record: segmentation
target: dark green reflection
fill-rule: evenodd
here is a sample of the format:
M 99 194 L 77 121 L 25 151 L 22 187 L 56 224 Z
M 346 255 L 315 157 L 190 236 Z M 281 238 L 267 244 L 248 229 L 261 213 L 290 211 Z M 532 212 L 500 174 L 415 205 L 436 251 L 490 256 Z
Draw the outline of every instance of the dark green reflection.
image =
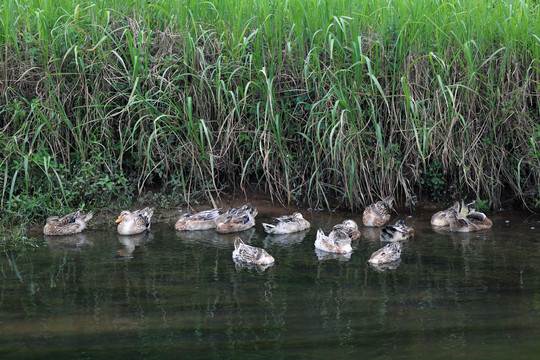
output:
M 88 231 L 75 237 L 45 238 L 49 246 L 33 254 L 3 253 L 0 262 L 2 274 L 0 288 L 0 353 L 2 359 L 29 358 L 98 358 L 129 359 L 138 358 L 241 359 L 274 358 L 307 359 L 372 357 L 377 358 L 500 358 L 532 356 L 540 352 L 540 247 L 537 218 L 522 220 L 519 215 L 494 217 L 495 227 L 490 231 L 473 234 L 438 233 L 429 226 L 429 213 L 406 220 L 415 228 L 416 237 L 404 243 L 401 263 L 393 269 L 378 271 L 367 264 L 368 256 L 382 245 L 377 238 L 377 230 L 361 228 L 363 235 L 350 258 L 323 256 L 316 253 L 313 244 L 317 228 L 328 230 L 347 216 L 360 221 L 361 215 L 308 215 L 313 226 L 310 231 L 288 236 L 269 236 L 261 231 L 260 223 L 268 219 L 259 214 L 256 229 L 239 234 L 219 235 L 212 231 L 196 233 L 175 233 L 171 226 L 155 227 L 153 233 L 124 238 L 113 231 Z M 277 259 L 275 265 L 265 270 L 238 268 L 232 260 L 233 239 L 237 235 L 250 244 L 263 247 Z

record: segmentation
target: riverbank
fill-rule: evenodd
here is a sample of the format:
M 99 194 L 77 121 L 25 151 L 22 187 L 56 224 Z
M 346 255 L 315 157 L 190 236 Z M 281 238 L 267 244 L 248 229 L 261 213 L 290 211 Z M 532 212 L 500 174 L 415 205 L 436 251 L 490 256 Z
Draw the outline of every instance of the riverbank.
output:
M 134 199 L 152 194 L 147 203 L 179 206 L 207 202 L 246 191 L 265 194 L 280 204 L 327 208 L 340 206 L 357 212 L 380 197 L 391 195 L 411 209 L 421 198 L 440 203 L 456 198 L 477 199 L 493 211 L 503 206 L 536 208 L 540 207 L 539 37 L 538 5 L 531 1 L 507 3 L 444 1 L 371 0 L 360 3 L 342 0 L 254 2 L 247 3 L 230 1 L 135 3 L 108 1 L 95 3 L 66 0 L 53 7 L 48 2 L 25 4 L 8 1 L 2 9 L 2 80 L 0 84 L 0 173 L 2 218 L 17 223 L 81 207 L 91 209 L 134 205 Z

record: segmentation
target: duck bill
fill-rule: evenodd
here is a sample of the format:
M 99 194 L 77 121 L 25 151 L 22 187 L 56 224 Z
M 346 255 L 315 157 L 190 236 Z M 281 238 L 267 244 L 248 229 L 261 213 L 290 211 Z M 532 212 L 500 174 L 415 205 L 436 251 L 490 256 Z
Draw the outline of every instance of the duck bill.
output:
M 117 223 L 118 223 L 122 221 L 124 217 L 122 216 L 121 216 L 114 222 Z

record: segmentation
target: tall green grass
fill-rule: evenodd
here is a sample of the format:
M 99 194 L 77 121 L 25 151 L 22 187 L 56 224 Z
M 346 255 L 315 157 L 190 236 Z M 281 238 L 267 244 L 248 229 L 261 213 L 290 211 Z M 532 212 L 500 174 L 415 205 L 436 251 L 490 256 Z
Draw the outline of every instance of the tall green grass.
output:
M 3 0 L 1 11 L 0 147 L 1 209 L 20 212 L 30 202 L 30 213 L 42 213 L 53 207 L 108 204 L 114 198 L 139 194 L 156 187 L 177 194 L 179 201 L 189 202 L 202 196 L 214 203 L 222 195 L 258 188 L 279 202 L 331 206 L 338 203 L 355 210 L 384 195 L 394 195 L 403 202 L 419 196 L 441 201 L 464 196 L 487 200 L 496 208 L 505 200 L 535 207 L 540 201 L 540 124 L 539 93 L 540 23 L 536 1 L 374 0 L 355 2 L 342 0 L 206 1 L 109 1 L 89 2 L 32 0 L 28 1 Z

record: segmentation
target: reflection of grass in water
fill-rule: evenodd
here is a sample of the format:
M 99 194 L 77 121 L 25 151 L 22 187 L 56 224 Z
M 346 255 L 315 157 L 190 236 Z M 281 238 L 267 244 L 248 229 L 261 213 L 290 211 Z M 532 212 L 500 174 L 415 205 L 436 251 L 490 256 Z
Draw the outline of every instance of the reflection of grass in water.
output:
M 432 232 L 428 216 L 416 220 L 417 237 L 406 243 L 399 268 L 381 273 L 371 270 L 366 261 L 370 253 L 382 244 L 362 240 L 348 262 L 318 260 L 313 249 L 313 239 L 309 235 L 300 243 L 289 246 L 272 245 L 272 253 L 276 258 L 276 265 L 259 274 L 254 268 L 237 271 L 231 257 L 232 249 L 225 249 L 208 242 L 189 242 L 173 232 L 172 227 L 156 230 L 152 241 L 130 261 L 115 262 L 110 255 L 120 246 L 115 233 L 89 231 L 85 234 L 95 245 L 77 253 L 39 249 L 31 256 L 13 254 L 20 279 L 1 258 L 2 278 L 1 295 L 3 331 L 0 347 L 8 350 L 22 338 L 38 345 L 39 355 L 81 353 L 108 356 L 163 357 L 180 351 L 192 358 L 207 358 L 210 350 L 215 358 L 232 357 L 288 357 L 297 352 L 298 357 L 321 358 L 339 352 L 339 357 L 347 359 L 363 356 L 432 358 L 455 350 L 464 356 L 489 354 L 496 349 L 501 356 L 516 352 L 508 343 L 518 344 L 523 355 L 535 354 L 537 340 L 530 337 L 539 329 L 534 320 L 539 267 L 533 246 L 538 244 L 528 224 L 507 230 L 503 228 L 481 236 L 460 233 L 455 238 Z M 266 237 L 259 226 L 252 243 L 260 244 Z M 469 247 L 464 254 L 462 242 L 469 238 Z M 315 229 L 327 225 L 313 221 Z M 18 355 L 29 354 L 19 346 Z
M 221 248 L 234 248 L 234 239 L 238 237 L 247 244 L 251 243 L 256 231 L 254 227 L 246 230 L 238 232 L 225 234 L 219 234 L 214 230 L 192 231 L 176 231 L 176 236 L 188 243 L 197 244 L 203 244 L 203 245 Z
M 35 249 L 40 246 L 40 242 L 37 238 L 27 236 L 27 231 L 24 226 L 18 226 L 7 228 L 1 225 L 0 226 L 0 249 L 4 251 L 15 250 L 20 250 L 25 251 Z

